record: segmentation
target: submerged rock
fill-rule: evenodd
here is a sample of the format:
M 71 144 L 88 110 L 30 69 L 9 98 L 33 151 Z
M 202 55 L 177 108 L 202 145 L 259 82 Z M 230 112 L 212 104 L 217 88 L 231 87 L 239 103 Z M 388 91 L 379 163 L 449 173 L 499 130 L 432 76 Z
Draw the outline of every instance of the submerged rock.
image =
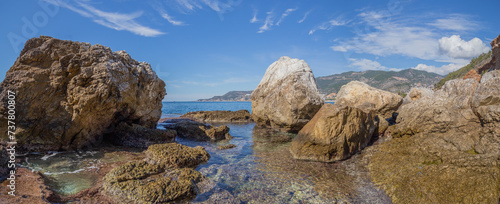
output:
M 321 107 L 324 101 L 319 93 L 313 73 L 309 66 L 305 61 L 297 59 L 292 59 L 288 57 L 281 57 L 280 59 L 269 66 L 264 76 L 258 86 L 253 92 L 251 97 L 252 105 L 252 116 L 254 121 L 261 126 L 269 126 L 273 128 L 291 132 L 298 132 L 315 114 Z
M 161 115 L 162 100 L 165 95 L 165 84 L 155 73 L 149 64 L 132 59 L 125 51 L 112 52 L 110 48 L 98 44 L 94 45 L 90 44 L 56 39 L 50 37 L 42 36 L 27 41 L 17 60 L 7 73 L 5 79 L 0 85 L 0 130 L 6 133 L 8 96 L 9 91 L 16 92 L 16 133 L 18 148 L 33 151 L 76 149 L 100 143 L 103 133 L 112 132 L 115 126 L 122 122 L 140 125 L 146 128 L 156 128 L 156 124 Z M 9 139 L 2 135 L 1 140 L 5 142 Z
M 146 152 L 146 160 L 142 161 L 132 161 L 111 170 L 103 179 L 103 188 L 114 201 L 120 203 L 167 203 L 175 201 L 180 201 L 193 198 L 197 193 L 197 188 L 196 184 L 206 178 L 199 172 L 193 169 L 200 163 L 207 162 L 210 156 L 203 147 L 197 147 L 193 148 L 178 144 L 172 143 L 151 145 Z
M 380 144 L 369 165 L 370 173 L 375 183 L 383 188 L 392 198 L 395 203 L 497 203 L 500 195 L 500 77 L 494 77 L 483 83 L 478 83 L 475 79 L 457 80 L 448 81 L 442 88 L 429 97 L 425 97 L 400 107 L 397 123 L 391 133 L 395 138 L 388 142 Z
M 184 138 L 201 141 L 217 141 L 221 140 L 232 139 L 232 137 L 229 133 L 229 128 L 225 125 L 216 126 L 210 125 L 205 125 L 205 124 L 189 120 L 180 120 L 178 123 L 170 124 L 163 126 L 167 129 L 175 130 L 177 132 L 177 136 Z
M 246 122 L 250 122 L 252 121 L 251 116 L 248 110 L 240 110 L 236 111 L 206 111 L 188 112 L 180 117 L 184 117 L 189 118 L 198 122 L 205 123 L 223 123 Z
M 209 154 L 203 147 L 199 146 L 193 148 L 183 145 L 175 143 L 170 143 L 166 144 L 157 144 L 149 146 L 145 153 L 146 153 L 147 159 L 149 163 L 162 166 L 164 168 L 173 168 L 194 167 L 201 163 L 207 162 L 210 158 Z
M 382 90 L 374 88 L 370 86 L 365 83 L 357 81 L 352 81 L 342 87 L 337 94 L 335 104 L 344 105 L 355 107 L 362 109 L 366 111 L 374 111 L 378 114 L 385 118 L 391 117 L 393 112 L 397 111 L 399 107 L 403 103 L 402 97 L 397 94 Z
M 219 150 L 224 150 L 234 148 L 237 146 L 233 144 L 227 144 L 225 145 L 221 145 L 216 148 Z
M 299 159 L 326 162 L 332 162 L 346 159 L 362 149 L 368 144 L 373 135 L 376 128 L 374 114 L 365 112 L 360 109 L 348 106 L 339 105 L 325 104 L 314 117 L 298 134 L 293 140 L 290 147 L 290 151 L 295 159 Z

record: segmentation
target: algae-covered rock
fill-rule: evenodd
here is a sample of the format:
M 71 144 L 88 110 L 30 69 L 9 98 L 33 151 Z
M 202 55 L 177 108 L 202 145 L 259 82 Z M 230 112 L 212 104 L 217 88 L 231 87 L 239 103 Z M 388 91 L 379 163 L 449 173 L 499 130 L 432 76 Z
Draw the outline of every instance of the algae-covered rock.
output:
M 168 143 L 164 144 L 159 144 L 151 145 L 145 152 L 147 157 L 147 161 L 152 164 L 156 164 L 161 166 L 164 168 L 173 168 L 194 167 L 201 163 L 207 162 L 210 158 L 209 154 L 203 147 L 199 146 L 194 148 L 175 143 Z
M 174 142 L 176 135 L 177 134 L 175 130 L 165 129 L 155 129 L 145 128 L 139 125 L 135 124 L 129 124 L 122 122 L 116 127 L 114 132 L 109 134 L 106 138 L 113 144 L 122 146 L 139 147 L 145 148 L 153 144 Z
M 252 121 L 251 116 L 248 110 L 240 110 L 236 111 L 204 111 L 188 112 L 180 117 L 184 117 L 192 119 L 199 122 L 206 123 L 220 123 L 227 122 L 231 123 L 238 122 L 248 122 Z
M 165 125 L 165 129 L 175 130 L 178 137 L 201 141 L 216 141 L 230 139 L 233 137 L 229 133 L 229 128 L 225 125 L 218 126 L 208 125 L 194 121 L 188 120 L 182 120 L 173 124 L 169 124 Z
M 371 113 L 367 113 L 360 109 L 348 106 L 339 105 L 325 104 L 314 117 L 298 134 L 294 139 L 290 147 L 290 151 L 295 159 L 309 160 L 327 162 L 332 162 L 346 159 L 366 146 L 372 137 L 376 128 L 375 125 L 375 116 Z

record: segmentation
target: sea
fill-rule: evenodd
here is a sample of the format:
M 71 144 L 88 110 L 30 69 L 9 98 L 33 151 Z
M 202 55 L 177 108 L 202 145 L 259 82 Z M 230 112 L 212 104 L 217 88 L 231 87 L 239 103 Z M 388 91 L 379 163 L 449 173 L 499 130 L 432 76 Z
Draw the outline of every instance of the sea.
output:
M 390 203 L 390 200 L 383 191 L 378 189 L 370 180 L 366 170 L 356 156 L 343 162 L 327 163 L 298 160 L 293 159 L 289 151 L 289 147 L 295 134 L 276 132 L 268 129 L 257 127 L 255 123 L 231 123 L 227 124 L 234 139 L 228 141 L 210 142 L 202 142 L 176 138 L 176 142 L 192 147 L 201 146 L 207 150 L 211 157 L 207 163 L 199 165 L 196 169 L 211 180 L 210 189 L 200 190 L 199 194 L 189 203 L 225 203 L 231 201 L 238 201 L 245 203 Z M 72 195 L 92 186 L 99 180 L 94 172 L 99 169 L 101 164 L 112 161 L 128 160 L 128 157 L 122 157 L 114 153 L 107 153 L 99 149 L 86 151 L 72 152 L 51 152 L 47 154 L 34 154 L 26 155 L 21 165 L 30 169 L 41 172 L 47 180 L 47 184 L 56 192 L 62 195 Z M 229 110 L 234 111 L 243 109 L 251 111 L 251 102 L 163 102 L 162 112 L 164 117 L 176 117 L 191 111 Z M 219 145 L 235 144 L 235 148 L 223 150 L 218 150 Z M 141 150 L 133 154 L 141 154 Z M 164 128 L 159 124 L 158 129 Z

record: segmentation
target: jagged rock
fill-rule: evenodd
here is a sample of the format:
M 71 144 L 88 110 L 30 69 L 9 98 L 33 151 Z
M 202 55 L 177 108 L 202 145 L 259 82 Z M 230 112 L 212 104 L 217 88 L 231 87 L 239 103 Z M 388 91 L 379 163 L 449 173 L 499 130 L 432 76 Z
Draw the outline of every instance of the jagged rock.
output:
M 192 169 L 201 163 L 207 162 L 210 156 L 203 147 L 200 146 L 193 148 L 178 144 L 172 143 L 151 145 L 146 151 L 146 160 L 142 161 L 131 161 L 113 169 L 103 178 L 103 188 L 112 199 L 118 203 L 163 203 L 183 201 L 192 198 L 196 195 L 196 185 L 206 178 L 199 172 Z
M 225 125 L 216 126 L 210 125 L 205 125 L 205 124 L 189 120 L 179 120 L 181 121 L 173 124 L 168 124 L 164 126 L 167 129 L 175 130 L 178 137 L 184 138 L 201 141 L 217 141 L 221 140 L 232 139 L 232 137 L 229 132 L 229 128 Z
M 219 150 L 224 150 L 234 148 L 237 146 L 233 144 L 227 144 L 225 145 L 221 145 L 216 148 Z
M 115 131 L 105 136 L 110 142 L 116 145 L 123 146 L 136 147 L 140 147 L 145 148 L 153 144 L 162 143 L 174 142 L 177 134 L 175 130 L 166 129 L 168 130 L 146 128 L 137 124 L 133 124 L 131 125 L 123 122 L 115 127 Z
M 0 146 L 0 182 L 4 178 L 9 174 L 8 161 L 10 160 L 9 157 L 8 152 L 7 154 L 6 148 L 1 145 Z
M 471 69 L 464 77 L 463 79 L 468 79 L 470 78 L 476 80 L 478 82 L 480 82 L 481 78 L 481 74 L 480 76 L 476 71 L 477 70 Z
M 164 168 L 173 168 L 194 167 L 201 163 L 207 162 L 210 158 L 209 154 L 203 147 L 199 146 L 193 148 L 183 145 L 175 143 L 169 143 L 165 144 L 157 144 L 149 146 L 145 153 L 146 153 L 147 159 L 149 163 L 162 166 Z
M 340 91 L 337 93 L 337 97 L 335 103 L 341 105 L 346 105 L 355 107 L 360 108 L 366 111 L 374 111 L 378 114 L 385 118 L 391 117 L 393 112 L 395 112 L 403 102 L 402 97 L 397 94 L 389 92 L 374 88 L 362 82 L 356 81 L 352 81 L 347 84 L 341 87 Z
M 500 35 L 494 39 L 491 43 L 492 51 L 492 56 L 493 68 L 490 69 L 490 71 L 493 70 L 500 70 Z
M 373 181 L 387 192 L 395 203 L 420 203 L 424 202 L 437 203 L 497 203 L 500 195 L 500 88 L 500 77 L 494 77 L 483 83 L 479 83 L 473 79 L 462 80 L 458 79 L 446 82 L 442 89 L 435 92 L 432 96 L 419 99 L 401 107 L 395 128 L 391 132 L 394 139 L 377 146 L 378 150 L 370 160 L 369 168 Z
M 324 101 L 318 91 L 317 85 L 311 69 L 305 61 L 288 57 L 282 57 L 267 68 L 266 72 L 258 86 L 253 92 L 251 97 L 252 105 L 252 116 L 254 121 L 261 126 L 267 126 L 284 131 L 293 132 L 298 132 L 315 114 L 321 107 Z
M 492 71 L 485 73 L 482 77 L 480 82 L 483 83 L 484 83 L 492 78 L 499 77 L 500 77 L 500 70 L 492 70 Z
M 373 135 L 376 128 L 374 114 L 365 112 L 360 109 L 348 106 L 339 105 L 325 104 L 314 117 L 298 134 L 293 140 L 290 147 L 290 151 L 295 159 L 309 160 L 327 162 L 332 162 L 346 159 L 362 149 L 368 144 Z
M 412 87 L 411 89 L 405 98 L 405 100 L 410 101 L 416 100 L 421 98 L 426 97 L 433 96 L 431 95 L 435 92 L 433 90 L 428 88 L 422 87 Z
M 222 123 L 245 122 L 250 122 L 252 121 L 251 116 L 248 110 L 239 110 L 237 111 L 204 111 L 190 112 L 183 115 L 180 117 L 184 117 L 189 118 L 198 122 L 205 123 Z
M 165 95 L 165 83 L 159 79 L 148 63 L 133 60 L 125 51 L 112 52 L 110 48 L 97 44 L 82 43 L 62 40 L 42 36 L 27 41 L 17 60 L 7 73 L 5 79 L 0 85 L 0 95 L 2 99 L 0 106 L 0 130 L 6 133 L 7 115 L 7 91 L 16 91 L 16 136 L 18 144 L 18 148 L 32 151 L 76 149 L 99 143 L 104 133 L 112 132 L 115 126 L 122 122 L 126 122 L 139 125 L 147 128 L 156 128 L 156 124 L 161 115 L 162 100 Z M 4 142 L 8 140 L 3 134 L 0 139 Z

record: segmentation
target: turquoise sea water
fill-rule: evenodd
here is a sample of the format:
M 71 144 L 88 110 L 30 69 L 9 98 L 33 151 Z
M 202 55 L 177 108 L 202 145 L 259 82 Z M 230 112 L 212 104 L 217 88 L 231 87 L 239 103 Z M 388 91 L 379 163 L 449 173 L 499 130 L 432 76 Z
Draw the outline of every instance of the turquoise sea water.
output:
M 339 202 L 362 203 L 391 203 L 386 195 L 372 184 L 364 168 L 359 165 L 360 159 L 356 156 L 344 162 L 330 163 L 303 161 L 293 159 L 288 149 L 294 134 L 276 132 L 266 129 L 256 127 L 255 123 L 243 123 L 239 124 L 227 124 L 230 129 L 230 133 L 234 138 L 228 141 L 212 142 L 200 142 L 177 138 L 176 141 L 187 146 L 202 146 L 210 153 L 211 157 L 207 163 L 201 165 L 196 169 L 211 179 L 212 184 L 206 189 L 202 189 L 192 203 L 212 203 L 217 201 L 223 203 L 227 200 L 237 200 L 243 203 L 332 203 Z M 46 177 L 51 188 L 62 195 L 70 195 L 92 186 L 97 180 L 95 173 L 100 164 L 121 159 L 128 160 L 130 155 L 118 156 L 114 153 L 107 154 L 102 151 L 97 150 L 85 152 L 74 152 L 28 155 L 23 165 L 43 173 Z M 163 102 L 163 116 L 177 116 L 191 111 L 212 110 L 232 110 L 251 109 L 251 102 Z M 226 144 L 235 144 L 235 148 L 224 150 L 218 150 L 217 146 Z M 164 128 L 159 124 L 158 128 Z

